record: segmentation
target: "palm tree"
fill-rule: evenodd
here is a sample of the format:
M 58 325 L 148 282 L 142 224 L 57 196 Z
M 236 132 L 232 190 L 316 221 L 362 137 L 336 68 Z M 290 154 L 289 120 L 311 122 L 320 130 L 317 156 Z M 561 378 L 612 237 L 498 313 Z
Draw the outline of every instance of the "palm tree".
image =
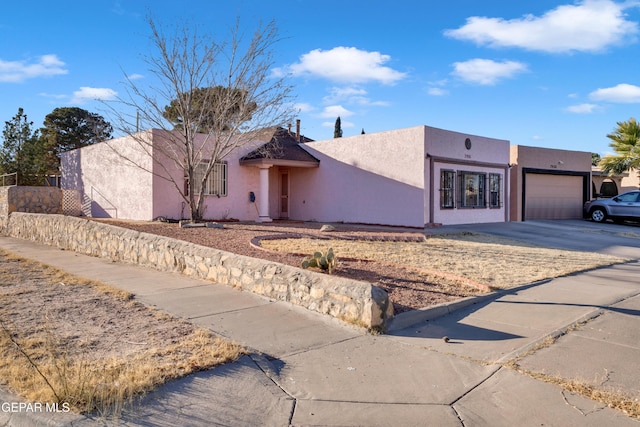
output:
M 633 117 L 625 122 L 617 122 L 617 127 L 614 131 L 606 136 L 611 140 L 610 146 L 615 151 L 616 155 L 607 155 L 601 160 L 600 165 L 603 172 L 610 174 L 620 174 L 628 171 L 631 169 L 640 169 L 640 124 Z

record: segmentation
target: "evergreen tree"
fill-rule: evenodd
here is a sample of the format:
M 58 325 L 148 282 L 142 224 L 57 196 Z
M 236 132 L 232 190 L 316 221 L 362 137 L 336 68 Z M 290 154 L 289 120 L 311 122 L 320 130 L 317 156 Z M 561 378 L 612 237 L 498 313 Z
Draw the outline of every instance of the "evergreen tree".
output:
M 226 131 L 234 127 L 236 123 L 243 123 L 250 120 L 252 112 L 258 107 L 254 101 L 247 101 L 248 91 L 238 88 L 230 88 L 222 86 L 216 86 L 207 88 L 197 88 L 188 93 L 182 93 L 165 108 L 163 116 L 173 124 L 175 130 L 182 130 L 184 125 L 183 112 L 188 111 L 188 113 L 198 117 L 197 132 L 204 133 L 221 129 Z
M 113 130 L 111 124 L 100 115 L 77 107 L 56 108 L 46 116 L 41 131 L 41 137 L 45 152 L 42 161 L 48 174 L 58 174 L 60 162 L 59 157 L 62 152 L 90 145 L 110 139 Z
M 45 152 L 42 139 L 40 139 L 38 130 L 32 131 L 33 122 L 29 122 L 27 116 L 22 108 L 19 108 L 17 114 L 9 121 L 5 121 L 5 127 L 2 133 L 3 139 L 2 147 L 0 150 L 0 172 L 4 174 L 17 173 L 17 184 L 22 185 L 42 185 L 45 172 L 45 167 L 43 163 L 44 154 Z
M 341 127 L 341 120 L 339 116 L 338 116 L 335 122 L 334 133 L 334 138 L 341 138 L 343 134 Z

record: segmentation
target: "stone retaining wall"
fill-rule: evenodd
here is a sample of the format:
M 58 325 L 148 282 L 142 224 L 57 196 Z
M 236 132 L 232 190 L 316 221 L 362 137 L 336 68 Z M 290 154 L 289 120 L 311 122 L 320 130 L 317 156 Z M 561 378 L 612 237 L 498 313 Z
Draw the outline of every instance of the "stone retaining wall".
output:
M 34 241 L 93 256 L 151 267 L 162 271 L 175 272 L 235 287 L 281 301 L 285 301 L 371 329 L 383 330 L 393 315 L 393 308 L 385 291 L 370 284 L 309 271 L 282 264 L 234 254 L 170 238 L 144 233 L 74 217 L 13 212 L 9 216 L 5 234 L 10 236 Z
M 10 187 L 0 187 L 0 231 L 4 230 L 7 224 L 9 216 L 9 191 L 8 191 Z
M 56 187 L 36 186 L 9 186 L 7 187 L 0 187 L 0 230 L 6 226 L 9 214 L 13 212 L 28 212 L 50 214 L 56 214 L 61 213 L 62 207 L 62 194 L 60 189 Z

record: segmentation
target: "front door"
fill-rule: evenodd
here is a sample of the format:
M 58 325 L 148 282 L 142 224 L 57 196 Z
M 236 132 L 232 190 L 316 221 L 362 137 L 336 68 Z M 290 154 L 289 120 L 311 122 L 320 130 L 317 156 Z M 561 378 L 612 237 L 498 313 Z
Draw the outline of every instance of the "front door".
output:
M 280 170 L 280 210 L 279 214 L 280 218 L 285 219 L 289 218 L 289 170 Z

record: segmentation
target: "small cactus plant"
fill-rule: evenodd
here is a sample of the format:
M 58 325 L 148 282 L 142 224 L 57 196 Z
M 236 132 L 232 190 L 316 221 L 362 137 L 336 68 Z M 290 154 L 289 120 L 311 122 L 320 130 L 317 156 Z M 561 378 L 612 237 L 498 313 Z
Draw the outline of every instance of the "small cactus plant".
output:
M 337 260 L 335 256 L 332 248 L 329 248 L 326 254 L 317 251 L 311 256 L 305 258 L 302 263 L 302 268 L 306 269 L 309 268 L 318 268 L 331 274 L 335 268 Z

